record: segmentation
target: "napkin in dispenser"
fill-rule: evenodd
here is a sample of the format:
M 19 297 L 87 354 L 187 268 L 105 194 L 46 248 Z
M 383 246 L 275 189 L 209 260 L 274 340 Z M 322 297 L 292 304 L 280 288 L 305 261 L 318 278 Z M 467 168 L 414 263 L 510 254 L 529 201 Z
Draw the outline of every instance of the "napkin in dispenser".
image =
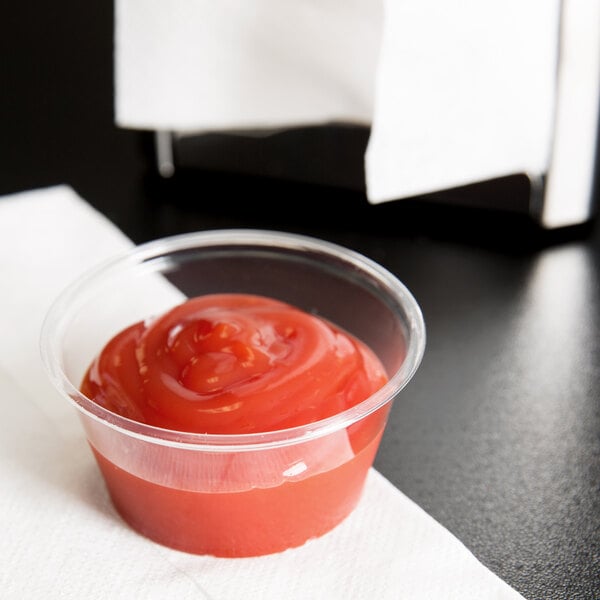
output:
M 115 64 L 116 122 L 123 127 L 191 133 L 201 131 L 265 128 L 269 129 L 334 121 L 369 123 L 372 111 L 374 76 L 381 29 L 381 4 L 370 0 L 251 0 L 220 0 L 179 0 L 169 3 L 159 0 L 116 0 Z
M 532 182 L 529 211 L 547 228 L 585 222 L 592 214 L 598 115 L 600 107 L 600 4 L 584 0 L 511 0 L 491 3 L 474 0 L 326 0 L 252 0 L 197 1 L 116 0 L 115 55 L 115 115 L 118 126 L 157 132 L 158 161 L 162 174 L 170 174 L 180 164 L 295 178 L 365 190 L 371 204 L 406 198 L 516 174 L 526 174 Z M 310 135 L 282 137 L 282 132 L 315 126 Z M 351 123 L 355 129 L 329 132 L 327 126 Z M 240 139 L 259 130 L 264 139 L 250 143 Z M 227 132 L 226 139 L 206 137 L 207 132 Z M 190 137 L 203 142 L 189 145 Z
M 560 2 L 556 0 L 505 0 L 501 2 L 417 0 L 410 2 L 387 0 L 385 25 L 378 74 L 372 132 L 366 157 L 368 194 L 373 203 L 417 195 L 520 172 L 540 176 L 547 169 L 551 144 Z

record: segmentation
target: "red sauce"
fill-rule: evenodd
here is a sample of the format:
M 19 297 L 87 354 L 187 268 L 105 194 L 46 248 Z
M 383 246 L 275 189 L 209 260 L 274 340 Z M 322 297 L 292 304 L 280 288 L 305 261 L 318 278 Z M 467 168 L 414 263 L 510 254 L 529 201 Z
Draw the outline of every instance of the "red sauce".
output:
M 269 432 L 311 423 L 339 413 L 367 398 L 388 380 L 383 367 L 372 351 L 357 339 L 324 320 L 282 302 L 259 296 L 220 293 L 191 299 L 149 322 L 137 322 L 113 337 L 88 369 L 80 388 L 84 394 L 108 410 L 137 421 L 172 430 L 216 434 L 235 434 Z M 279 551 L 325 533 L 348 515 L 357 503 L 367 471 L 373 460 L 387 415 L 387 406 L 351 427 L 333 447 L 338 456 L 319 457 L 322 465 L 311 474 L 311 456 L 306 456 L 306 474 L 286 478 L 279 472 L 273 476 L 273 485 L 232 487 L 231 481 L 211 482 L 209 489 L 190 489 L 186 483 L 163 485 L 122 469 L 93 447 L 116 508 L 134 528 L 156 541 L 182 550 L 226 556 L 249 556 Z M 315 442 L 311 448 L 314 458 L 326 451 Z

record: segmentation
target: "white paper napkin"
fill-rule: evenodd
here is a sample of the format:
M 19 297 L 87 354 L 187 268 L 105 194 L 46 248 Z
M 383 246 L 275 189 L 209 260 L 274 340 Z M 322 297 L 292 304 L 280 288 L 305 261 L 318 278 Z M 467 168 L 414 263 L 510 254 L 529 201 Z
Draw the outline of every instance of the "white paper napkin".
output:
M 160 0 L 115 0 L 115 106 L 116 122 L 122 126 L 154 130 L 168 129 L 180 132 L 201 130 L 276 127 L 327 122 L 333 120 L 369 123 L 372 112 L 374 77 L 381 27 L 381 4 L 372 0 L 221 0 L 177 0 L 171 3 Z
M 422 194 L 492 178 L 522 173 L 538 176 L 546 172 L 550 159 L 555 101 L 557 58 L 559 43 L 560 0 L 505 0 L 494 2 L 475 0 L 401 0 L 385 0 L 385 21 L 376 85 L 373 124 L 366 156 L 367 193 L 373 203 Z
M 377 472 L 371 469 L 361 502 L 353 514 L 331 533 L 291 551 L 259 558 L 229 559 L 190 555 L 162 547 L 134 533 L 119 517 L 112 507 L 73 408 L 55 392 L 43 372 L 38 347 L 39 330 L 48 307 L 59 291 L 84 269 L 132 244 L 122 233 L 65 185 L 0 198 L 0 269 L 4 293 L 0 295 L 0 464 L 0 586 L 2 598 L 9 600 L 26 598 L 149 599 L 232 599 L 376 599 L 514 600 L 522 597 L 474 558 L 464 545 Z

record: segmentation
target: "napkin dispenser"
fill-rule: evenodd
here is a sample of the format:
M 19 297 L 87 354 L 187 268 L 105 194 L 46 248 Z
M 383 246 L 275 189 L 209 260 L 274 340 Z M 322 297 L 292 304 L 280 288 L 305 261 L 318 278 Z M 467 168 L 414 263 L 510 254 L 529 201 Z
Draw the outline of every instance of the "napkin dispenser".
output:
M 528 212 L 543 228 L 552 229 L 584 223 L 592 219 L 596 212 L 598 191 L 598 137 L 600 106 L 600 9 L 598 3 L 589 3 L 585 0 L 563 0 L 561 4 L 558 61 L 556 73 L 553 123 L 547 167 L 544 173 L 520 172 L 494 179 L 474 181 L 459 188 L 446 188 L 411 199 L 458 204 L 477 205 L 496 209 Z M 169 130 L 155 130 L 155 149 L 157 169 L 162 176 L 170 177 L 178 170 L 204 169 L 252 174 L 360 190 L 365 190 L 364 159 L 370 133 L 369 125 L 332 122 L 313 126 L 235 131 L 215 131 L 200 133 Z M 508 186 L 512 193 L 504 193 Z

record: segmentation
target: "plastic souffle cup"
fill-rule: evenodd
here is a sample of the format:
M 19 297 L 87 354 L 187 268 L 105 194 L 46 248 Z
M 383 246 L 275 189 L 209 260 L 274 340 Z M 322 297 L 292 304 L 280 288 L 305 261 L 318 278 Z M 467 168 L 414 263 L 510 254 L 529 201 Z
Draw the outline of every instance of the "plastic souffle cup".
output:
M 70 285 L 57 299 L 46 316 L 41 335 L 41 355 L 52 383 L 77 410 L 88 440 L 117 512 L 136 531 L 158 543 L 190 553 L 232 557 L 264 555 L 296 547 L 333 529 L 353 511 L 361 496 L 368 470 L 372 466 L 391 406 L 419 367 L 425 347 L 425 326 L 420 308 L 411 293 L 394 275 L 371 260 L 349 249 L 310 237 L 271 231 L 234 229 L 180 235 L 140 245 L 96 267 Z M 389 380 L 382 388 L 355 406 L 323 420 L 283 430 L 240 434 L 204 434 L 174 431 L 137 422 L 110 412 L 78 391 L 89 364 L 112 336 L 131 324 L 162 313 L 192 296 L 230 292 L 271 296 L 324 318 L 363 341 L 374 351 L 386 369 Z

